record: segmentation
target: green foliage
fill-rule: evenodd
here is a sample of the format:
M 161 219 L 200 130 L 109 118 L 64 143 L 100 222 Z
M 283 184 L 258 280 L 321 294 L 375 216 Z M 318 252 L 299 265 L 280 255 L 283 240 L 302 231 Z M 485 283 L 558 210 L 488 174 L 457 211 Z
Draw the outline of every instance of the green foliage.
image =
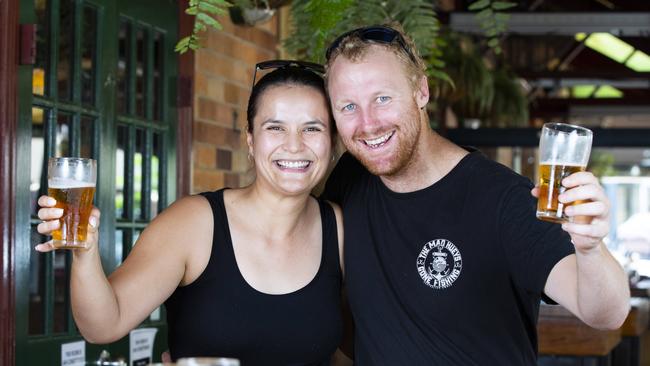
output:
M 431 70 L 436 70 L 438 76 L 440 72 L 440 51 L 436 51 L 439 25 L 432 3 L 424 0 L 370 0 L 364 1 L 342 0 L 293 0 L 291 9 L 293 30 L 284 45 L 289 52 L 297 58 L 324 63 L 325 46 L 335 39 L 340 34 L 355 28 L 375 24 L 383 24 L 395 21 L 400 23 L 408 34 L 412 37 L 420 53 L 429 63 Z
M 614 155 L 610 153 L 604 152 L 595 151 L 592 152 L 588 170 L 593 173 L 596 177 L 600 178 L 608 176 L 616 175 L 616 171 L 614 167 L 615 159 Z
M 189 0 L 188 7 L 185 12 L 190 15 L 195 16 L 194 25 L 192 34 L 181 39 L 177 44 L 174 50 L 182 54 L 190 50 L 195 50 L 201 47 L 200 44 L 200 38 L 198 34 L 204 31 L 209 27 L 219 30 L 222 29 L 220 24 L 215 17 L 226 13 L 225 9 L 232 5 L 224 0 Z
M 445 41 L 442 50 L 445 65 L 444 70 L 454 84 L 442 83 L 438 85 L 439 95 L 454 111 L 458 116 L 469 118 L 481 118 L 487 115 L 493 100 L 494 85 L 491 72 L 485 64 L 482 57 L 468 39 L 446 31 L 442 36 Z
M 511 127 L 525 125 L 528 120 L 528 101 L 515 75 L 504 68 L 493 70 L 489 68 L 471 40 L 458 34 L 445 32 L 440 36 L 446 40 L 445 45 L 442 50 L 446 67 L 443 69 L 454 82 L 453 84 L 442 83 L 437 86 L 439 98 L 445 105 L 449 105 L 457 116 L 462 119 L 477 118 L 483 122 L 483 127 Z
M 528 123 L 529 115 L 528 101 L 522 87 L 514 74 L 504 67 L 493 71 L 493 99 L 487 121 L 491 127 L 510 127 L 523 126 Z
M 488 39 L 487 44 L 496 54 L 500 54 L 501 52 L 499 37 L 507 28 L 507 23 L 511 15 L 501 12 L 516 6 L 516 3 L 505 1 L 479 0 L 469 5 L 469 10 L 473 11 L 477 11 L 476 18 L 485 34 Z

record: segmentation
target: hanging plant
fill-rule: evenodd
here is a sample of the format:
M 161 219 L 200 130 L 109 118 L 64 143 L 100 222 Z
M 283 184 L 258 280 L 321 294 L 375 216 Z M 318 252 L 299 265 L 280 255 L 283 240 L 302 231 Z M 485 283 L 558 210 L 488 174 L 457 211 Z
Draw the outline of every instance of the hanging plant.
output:
M 342 0 L 293 0 L 291 9 L 292 19 L 292 32 L 283 44 L 289 52 L 298 58 L 322 63 L 324 59 L 325 46 L 342 33 L 358 27 L 374 24 L 383 24 L 393 22 L 399 22 L 407 33 L 412 37 L 421 56 L 429 62 L 430 69 L 440 70 L 440 53 L 438 49 L 438 38 L 439 24 L 432 2 L 423 0 L 370 0 L 364 1 Z
M 478 0 L 470 5 L 468 9 L 472 11 L 477 11 L 476 18 L 487 39 L 487 44 L 497 55 L 501 53 L 500 42 L 499 38 L 503 32 L 505 32 L 507 28 L 507 23 L 510 17 L 510 15 L 502 11 L 515 7 L 517 4 L 512 2 L 504 1 Z
M 453 32 L 446 32 L 441 36 L 446 42 L 442 50 L 444 65 L 443 70 L 454 83 L 441 83 L 437 85 L 438 96 L 445 106 L 450 106 L 460 118 L 476 118 L 481 119 L 488 115 L 494 97 L 494 85 L 491 71 L 486 66 L 482 57 L 469 39 Z
M 493 71 L 494 92 L 492 104 L 490 110 L 489 123 L 491 127 L 517 127 L 527 125 L 529 118 L 529 111 L 528 102 L 522 86 L 518 79 L 514 74 L 504 67 Z
M 226 14 L 226 9 L 232 5 L 224 0 L 189 0 L 188 7 L 185 12 L 195 17 L 192 34 L 181 39 L 175 47 L 175 51 L 182 54 L 190 50 L 196 50 L 201 47 L 199 33 L 205 31 L 210 27 L 219 30 L 223 29 L 221 25 L 215 17 L 219 15 Z

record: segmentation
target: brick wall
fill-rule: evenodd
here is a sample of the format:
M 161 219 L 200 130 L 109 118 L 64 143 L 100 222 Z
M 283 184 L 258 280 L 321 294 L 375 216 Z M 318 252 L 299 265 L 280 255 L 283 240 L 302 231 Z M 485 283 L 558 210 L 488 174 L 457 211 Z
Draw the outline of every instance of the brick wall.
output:
M 251 86 L 254 66 L 257 62 L 278 57 L 278 13 L 270 21 L 255 27 L 249 27 L 234 25 L 227 16 L 218 18 L 223 27 L 222 31 L 211 30 L 202 36 L 203 48 L 197 51 L 195 57 L 194 106 L 191 187 L 192 193 L 212 190 L 226 186 L 231 187 L 239 187 L 251 182 L 253 174 L 247 158 L 246 131 L 246 108 Z

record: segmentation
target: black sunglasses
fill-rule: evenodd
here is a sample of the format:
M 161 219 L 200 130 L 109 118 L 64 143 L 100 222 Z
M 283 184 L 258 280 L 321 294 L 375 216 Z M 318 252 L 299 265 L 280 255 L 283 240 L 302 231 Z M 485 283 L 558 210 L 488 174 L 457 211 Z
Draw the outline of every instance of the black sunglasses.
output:
M 326 50 L 326 60 L 330 60 L 331 53 L 339 47 L 342 40 L 351 35 L 355 35 L 365 41 L 372 41 L 387 44 L 389 44 L 396 40 L 401 47 L 407 54 L 414 64 L 418 65 L 416 58 L 407 45 L 406 42 L 400 33 L 394 29 L 386 26 L 377 25 L 375 26 L 369 26 L 352 30 L 343 34 L 334 40 Z
M 258 70 L 275 69 L 290 67 L 299 67 L 322 75 L 325 71 L 324 66 L 319 64 L 305 61 L 289 60 L 271 60 L 262 62 L 256 64 L 254 72 L 253 81 L 252 85 L 254 86 L 256 81 L 256 75 Z

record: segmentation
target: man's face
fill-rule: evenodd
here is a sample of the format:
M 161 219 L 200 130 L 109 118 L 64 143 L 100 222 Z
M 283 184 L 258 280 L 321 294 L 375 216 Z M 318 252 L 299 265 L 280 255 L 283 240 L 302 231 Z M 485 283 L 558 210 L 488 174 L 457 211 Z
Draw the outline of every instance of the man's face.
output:
M 397 174 L 409 164 L 421 132 L 421 124 L 419 116 L 419 107 L 424 106 L 428 98 L 428 92 L 425 99 L 419 90 L 414 90 L 401 63 L 394 54 L 378 46 L 373 46 L 361 60 L 353 62 L 339 55 L 328 70 L 328 87 L 334 116 L 340 136 L 347 149 L 373 174 L 381 176 L 391 176 Z

